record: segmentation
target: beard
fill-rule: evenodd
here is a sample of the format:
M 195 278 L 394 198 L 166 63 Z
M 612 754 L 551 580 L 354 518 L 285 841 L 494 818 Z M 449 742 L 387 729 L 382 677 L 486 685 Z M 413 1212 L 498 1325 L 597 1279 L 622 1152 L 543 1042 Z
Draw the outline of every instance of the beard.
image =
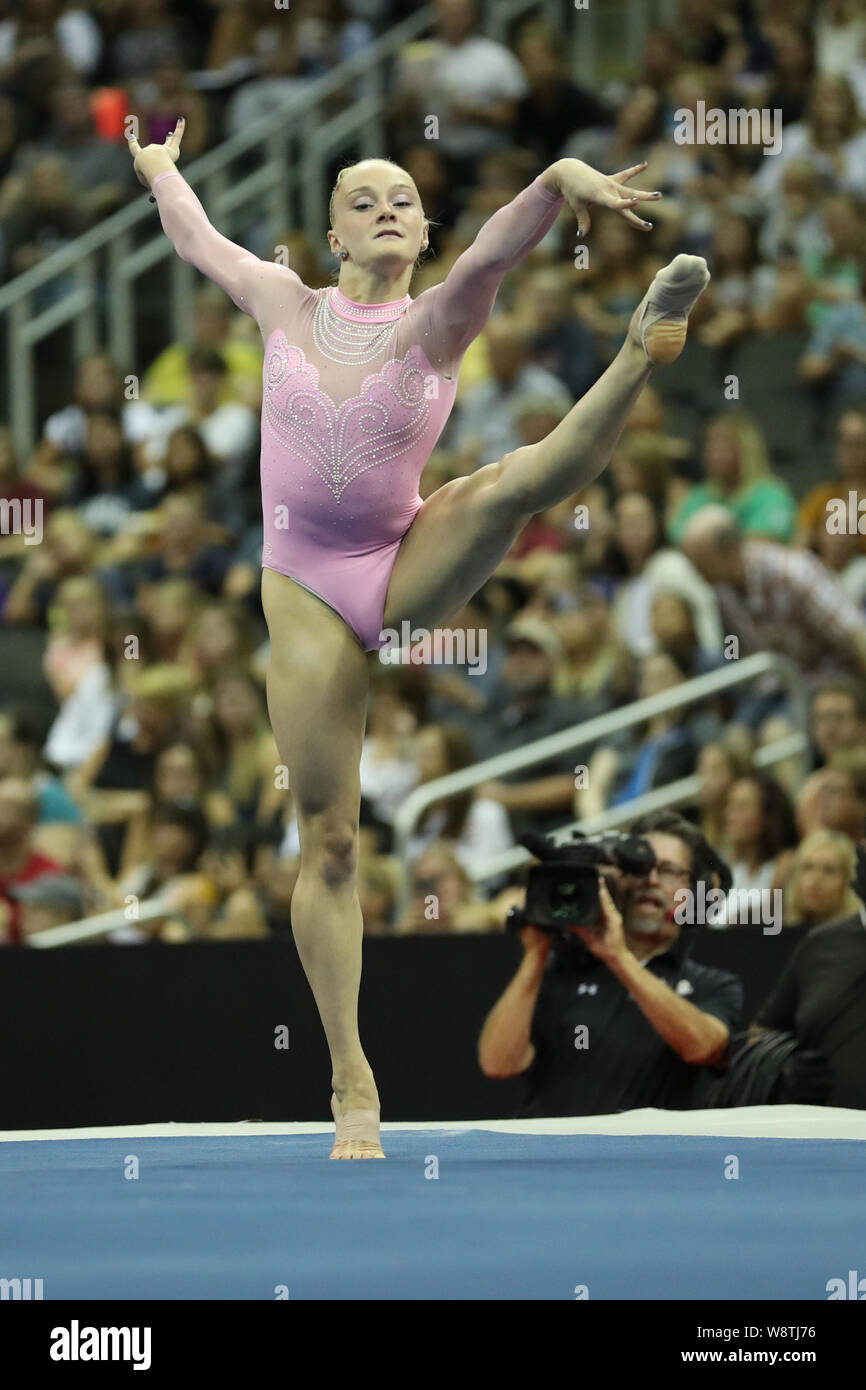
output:
M 666 924 L 666 915 L 661 908 L 647 906 L 634 909 L 623 916 L 629 932 L 640 935 L 654 935 L 663 930 Z

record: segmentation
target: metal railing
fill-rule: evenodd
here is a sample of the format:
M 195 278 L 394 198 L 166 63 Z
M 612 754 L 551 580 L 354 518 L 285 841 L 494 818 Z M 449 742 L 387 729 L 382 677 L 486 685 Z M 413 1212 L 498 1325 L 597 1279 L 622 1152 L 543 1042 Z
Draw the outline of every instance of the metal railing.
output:
M 586 834 L 594 834 L 628 825 L 639 817 L 663 809 L 673 809 L 694 803 L 700 787 L 700 779 L 697 774 L 692 774 L 601 812 L 562 827 L 551 837 L 558 843 L 569 840 L 573 829 Z M 473 882 L 479 883 L 499 877 L 527 863 L 532 857 L 523 847 L 518 846 L 475 866 L 469 875 Z M 804 733 L 795 733 L 756 750 L 753 760 L 757 767 L 771 766 L 792 757 L 799 757 L 809 745 Z
M 402 913 L 408 904 L 410 878 L 407 850 L 412 831 L 426 808 L 445 797 L 457 794 L 489 779 L 537 765 L 587 742 L 640 723 L 656 715 L 684 707 L 762 676 L 774 674 L 788 691 L 792 716 L 798 731 L 757 751 L 755 762 L 762 767 L 793 757 L 800 758 L 802 775 L 807 772 L 805 755 L 808 749 L 806 701 L 801 678 L 790 660 L 765 652 L 741 660 L 736 666 L 701 676 L 663 692 L 528 744 L 525 748 L 502 754 L 416 788 L 403 802 L 394 820 L 395 848 L 399 875 L 397 912 Z M 620 826 L 649 811 L 686 804 L 694 799 L 699 785 L 698 776 L 689 776 L 592 817 L 561 828 L 555 838 L 568 838 L 572 827 L 591 833 Z M 37 933 L 27 944 L 44 950 L 98 939 L 129 923 L 127 908 L 119 908 Z M 532 857 L 521 845 L 478 866 L 469 876 L 476 882 L 499 876 L 529 862 Z M 180 914 L 158 897 L 139 904 L 136 923 Z
M 142 922 L 153 921 L 163 917 L 175 917 L 180 914 L 158 897 L 139 904 L 134 920 L 129 917 L 127 908 L 116 908 L 69 923 L 41 931 L 28 938 L 27 945 L 39 949 L 47 949 L 71 945 L 88 940 L 94 940 L 107 935 L 111 932 L 125 926 L 130 926 L 131 919 L 136 925 Z
M 398 863 L 398 915 L 409 905 L 410 872 L 407 860 L 410 838 L 422 815 L 436 802 L 468 790 L 485 781 L 539 765 L 572 750 L 671 711 L 680 709 L 764 676 L 775 675 L 787 691 L 797 733 L 762 750 L 762 766 L 792 756 L 802 757 L 802 770 L 805 775 L 805 754 L 808 747 L 806 701 L 801 677 L 791 661 L 774 653 L 761 653 L 745 658 L 735 664 L 682 683 L 671 689 L 575 725 L 514 750 L 493 757 L 415 788 L 400 805 L 394 819 L 394 853 Z M 689 778 L 662 788 L 578 824 L 581 830 L 615 828 L 647 810 L 684 803 L 696 791 L 697 778 Z M 519 846 L 475 868 L 470 877 L 478 883 L 520 866 L 533 858 L 525 848 Z M 571 824 L 560 833 L 568 834 Z

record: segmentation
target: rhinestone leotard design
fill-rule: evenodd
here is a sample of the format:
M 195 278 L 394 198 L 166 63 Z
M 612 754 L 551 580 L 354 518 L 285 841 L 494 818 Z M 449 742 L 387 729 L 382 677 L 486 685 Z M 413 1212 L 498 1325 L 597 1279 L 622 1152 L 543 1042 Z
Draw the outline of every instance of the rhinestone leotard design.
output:
M 179 255 L 221 286 L 258 324 L 264 344 L 261 452 L 264 564 L 307 588 L 340 614 L 367 651 L 380 649 L 387 588 L 400 545 L 422 503 L 418 490 L 421 474 L 453 408 L 460 360 L 489 317 L 502 276 L 540 241 L 557 217 L 562 202 L 537 180 L 488 220 L 469 249 L 458 258 L 445 281 L 420 295 L 378 305 L 358 305 L 337 289 L 310 290 L 288 267 L 262 260 L 222 236 L 209 221 L 198 198 L 176 169 L 159 174 L 151 183 L 163 225 Z
M 290 346 L 280 330 L 269 344 L 262 412 L 273 435 L 320 477 L 339 503 L 346 488 L 367 471 L 403 455 L 425 436 L 429 422 L 429 408 L 424 394 L 425 378 L 432 370 L 417 347 L 410 348 L 402 363 L 393 358 L 378 372 L 365 379 L 358 395 L 337 405 L 318 387 L 319 373 L 314 365 L 307 362 L 301 348 Z

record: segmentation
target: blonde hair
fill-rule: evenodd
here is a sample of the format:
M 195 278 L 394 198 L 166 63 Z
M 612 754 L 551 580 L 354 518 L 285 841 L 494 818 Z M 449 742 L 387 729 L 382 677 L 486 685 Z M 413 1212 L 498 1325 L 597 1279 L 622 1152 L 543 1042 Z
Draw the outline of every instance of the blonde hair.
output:
M 362 859 L 358 866 L 358 877 L 372 890 L 386 893 L 388 900 L 386 910 L 386 917 L 390 918 L 393 914 L 397 896 L 398 880 L 396 861 L 386 855 L 370 855 Z
M 470 899 L 474 893 L 474 886 L 466 868 L 455 852 L 453 843 L 440 838 L 427 845 L 412 865 L 412 879 L 414 891 L 418 893 L 416 876 L 419 865 L 432 858 L 437 858 L 445 865 L 446 871 L 452 873 L 459 879 L 461 886 L 461 895 L 464 901 Z
M 75 531 L 87 536 L 93 549 L 96 544 L 96 535 L 79 514 L 74 507 L 62 507 L 53 510 L 46 528 L 49 539 L 59 532 L 68 531 Z
M 404 168 L 390 159 L 383 159 L 367 158 L 353 163 L 346 166 L 339 171 L 329 199 L 329 220 L 333 229 L 336 196 L 346 175 L 364 163 L 377 162 L 384 163 L 406 175 L 414 185 L 414 181 Z M 423 220 L 428 220 L 424 215 L 423 205 L 421 209 Z
M 832 914 L 833 918 L 848 916 L 858 911 L 862 904 L 850 883 L 856 872 L 857 855 L 854 842 L 845 834 L 827 829 L 819 829 L 806 836 L 799 846 L 793 858 L 789 875 L 784 887 L 785 917 L 786 925 L 797 925 L 806 921 L 800 898 L 799 887 L 803 864 L 808 855 L 818 849 L 827 848 L 835 853 L 845 878 L 845 888 L 837 910 Z
M 137 672 L 128 679 L 127 690 L 131 698 L 140 698 L 170 702 L 177 702 L 192 695 L 196 684 L 194 677 L 188 669 L 176 663 L 158 663 L 148 668 Z
M 92 574 L 75 574 L 61 580 L 46 614 L 47 625 L 53 633 L 68 633 L 70 629 L 67 605 L 83 594 L 94 597 L 99 605 L 101 622 L 103 631 L 107 628 L 111 610 L 110 600 L 98 578 Z
M 738 410 L 730 412 L 721 412 L 712 417 L 708 426 L 708 433 L 724 426 L 735 435 L 738 445 L 740 469 L 740 487 L 745 489 L 757 481 L 771 475 L 771 467 L 765 437 L 756 420 L 746 411 Z

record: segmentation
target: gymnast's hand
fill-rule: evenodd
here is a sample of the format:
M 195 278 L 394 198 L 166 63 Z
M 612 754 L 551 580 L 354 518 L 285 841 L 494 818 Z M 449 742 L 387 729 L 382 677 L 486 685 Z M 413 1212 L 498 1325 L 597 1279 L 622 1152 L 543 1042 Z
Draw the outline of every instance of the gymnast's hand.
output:
M 579 236 L 585 236 L 591 227 L 588 205 L 593 204 L 614 209 L 633 225 L 643 230 L 652 230 L 653 223 L 642 220 L 633 210 L 635 204 L 641 201 L 660 199 L 662 193 L 622 188 L 628 181 L 647 167 L 647 161 L 612 175 L 604 175 L 578 159 L 563 159 L 556 162 L 549 171 L 561 194 L 570 206 L 578 222 Z
M 142 150 L 137 139 L 131 136 L 127 137 L 129 150 L 134 160 L 134 169 L 140 183 L 149 188 L 153 179 L 160 173 L 169 169 L 178 161 L 181 141 L 185 127 L 184 117 L 179 117 L 175 128 L 166 138 L 163 144 L 149 144 Z

